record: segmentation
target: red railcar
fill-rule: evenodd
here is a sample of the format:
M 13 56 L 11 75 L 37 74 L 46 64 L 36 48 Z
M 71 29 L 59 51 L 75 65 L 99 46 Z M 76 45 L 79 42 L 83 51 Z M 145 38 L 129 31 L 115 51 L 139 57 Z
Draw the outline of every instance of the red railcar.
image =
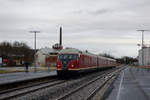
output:
M 114 67 L 116 64 L 116 60 L 104 57 L 99 56 L 88 52 L 86 51 L 84 52 L 77 49 L 69 48 L 61 50 L 58 56 L 57 65 L 57 74 L 60 75 L 61 75 L 65 73 L 74 72 L 82 72 L 89 71 L 97 69 L 101 69 L 110 67 Z

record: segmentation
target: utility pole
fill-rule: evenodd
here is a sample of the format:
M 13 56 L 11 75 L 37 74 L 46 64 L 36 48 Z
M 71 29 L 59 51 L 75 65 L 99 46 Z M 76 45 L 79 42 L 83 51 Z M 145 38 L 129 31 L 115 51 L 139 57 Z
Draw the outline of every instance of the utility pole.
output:
M 30 31 L 30 33 L 34 33 L 34 72 L 36 72 L 36 33 L 40 33 L 40 31 Z
M 142 42 L 141 40 L 142 44 L 141 48 L 142 54 L 142 66 L 144 66 L 144 50 L 143 52 L 144 44 L 144 32 L 149 30 L 138 30 L 136 31 L 141 31 L 142 33 Z

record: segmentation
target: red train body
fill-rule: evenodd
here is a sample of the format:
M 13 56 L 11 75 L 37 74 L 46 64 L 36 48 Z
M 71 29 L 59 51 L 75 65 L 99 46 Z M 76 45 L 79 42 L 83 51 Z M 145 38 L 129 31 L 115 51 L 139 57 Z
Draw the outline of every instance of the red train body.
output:
M 77 49 L 69 48 L 67 49 L 61 50 L 58 56 L 57 65 L 57 74 L 59 75 L 63 75 L 61 74 L 72 72 L 70 73 L 75 72 L 82 72 L 89 71 L 97 69 L 102 69 L 106 68 L 113 67 L 116 65 L 116 60 L 100 56 L 90 53 L 86 51 L 84 52 Z

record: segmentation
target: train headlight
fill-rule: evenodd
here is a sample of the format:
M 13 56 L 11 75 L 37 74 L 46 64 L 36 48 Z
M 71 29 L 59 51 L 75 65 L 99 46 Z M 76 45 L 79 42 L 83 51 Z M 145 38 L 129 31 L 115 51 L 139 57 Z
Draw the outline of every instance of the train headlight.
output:
M 61 65 L 58 64 L 57 67 L 59 68 Z
M 71 67 L 74 67 L 74 65 L 71 65 Z

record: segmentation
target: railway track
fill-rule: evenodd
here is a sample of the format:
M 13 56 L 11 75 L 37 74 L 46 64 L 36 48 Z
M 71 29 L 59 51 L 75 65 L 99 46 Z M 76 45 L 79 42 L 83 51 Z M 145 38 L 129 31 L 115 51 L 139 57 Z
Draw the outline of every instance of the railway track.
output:
M 115 76 L 123 69 L 117 69 L 119 70 L 112 71 L 112 70 L 106 73 L 104 73 L 98 77 L 86 83 L 71 91 L 56 99 L 57 100 L 75 100 L 73 99 L 78 100 L 91 100 L 100 89 L 106 84 L 107 84 L 108 81 L 115 78 Z M 95 88 L 90 91 L 90 93 L 88 95 L 82 92 L 79 92 L 86 88 L 90 85 L 98 81 L 99 80 L 101 80 L 101 84 Z M 82 98 L 77 98 L 77 95 L 81 97 Z M 78 93 L 83 93 L 82 97 L 81 94 Z M 88 89 L 90 89 L 89 87 Z
M 0 92 L 0 100 L 6 100 L 11 99 L 16 97 L 21 96 L 25 94 L 33 92 L 44 88 L 55 86 L 63 83 L 67 81 L 65 80 L 51 79 L 53 80 L 50 80 L 42 82 L 35 83 L 28 85 L 14 88 L 1 91 Z
M 22 100 L 21 97 L 29 94 L 33 92 L 33 93 L 39 90 L 41 91 L 41 90 L 49 88 L 54 88 L 54 90 L 59 91 L 54 87 L 56 87 L 60 90 L 65 89 L 66 89 L 65 84 L 68 87 L 71 82 L 71 84 L 73 83 L 74 85 L 74 80 L 76 80 L 76 79 L 66 80 L 58 80 L 57 78 L 53 78 L 53 79 L 36 83 L 33 83 L 25 86 L 17 87 L 12 89 L 8 89 L 6 90 L 0 91 L 0 100 L 6 100 L 11 99 L 15 100 L 19 97 L 20 99 L 18 100 Z M 97 74 L 93 74 L 93 76 L 99 76 L 93 79 L 91 76 L 92 75 L 87 75 L 87 77 L 84 76 L 77 79 L 77 80 L 84 80 L 84 78 L 89 80 L 88 81 L 84 81 L 87 83 L 83 84 L 79 82 L 80 85 L 75 85 L 77 86 L 73 88 L 66 92 L 65 91 L 65 90 L 61 93 L 57 94 L 59 96 L 55 96 L 53 97 L 48 99 L 50 100 L 54 100 L 54 97 L 57 100 L 62 100 L 72 98 L 70 97 L 74 96 L 72 100 L 76 99 L 75 98 L 75 94 L 76 94 L 89 86 L 94 83 L 100 80 L 101 80 L 100 85 L 101 86 L 98 86 L 91 91 L 90 92 L 84 99 L 78 99 L 78 98 L 75 100 L 91 100 L 91 99 L 101 88 L 102 87 L 112 78 L 114 78 L 115 74 L 120 70 L 122 69 L 116 70 L 117 69 L 113 69 L 109 70 L 103 71 L 99 73 L 99 71 Z M 48 93 L 49 96 L 52 95 L 53 93 L 54 96 L 54 92 L 51 93 Z M 61 89 L 61 86 L 65 87 Z M 29 99 L 24 99 L 27 100 Z M 39 99 L 42 100 L 44 99 Z M 77 81 L 76 83 L 78 83 Z
M 18 82 L 16 77 L 16 81 L 12 82 L 4 83 L 0 84 L 0 91 L 1 91 L 14 88 L 27 85 L 30 84 L 36 83 L 41 81 L 45 81 L 46 79 L 46 81 L 51 79 L 55 79 L 58 77 L 55 75 L 49 75 L 51 76 L 47 76 L 36 78 L 27 79 L 23 80 L 18 80 Z
M 11 99 L 22 96 L 28 94 L 32 92 L 38 91 L 38 90 L 51 87 L 65 83 L 67 81 L 71 81 L 69 80 L 60 80 L 55 77 L 51 77 L 51 80 L 44 80 L 43 82 L 43 80 L 40 82 L 37 81 L 30 82 L 26 85 L 22 85 L 19 87 L 12 88 L 8 89 L 1 90 L 0 93 L 0 100 L 6 100 Z M 84 75 L 81 77 L 85 76 L 87 75 Z M 31 79 L 30 81 L 32 81 Z M 36 82 L 34 83 L 32 82 Z M 30 83 L 32 84 L 29 84 Z
M 93 90 L 90 94 L 85 100 L 92 100 L 93 98 L 104 86 L 108 84 L 108 86 L 109 84 L 110 86 L 109 81 L 112 82 L 117 76 L 115 75 L 119 74 L 120 70 L 121 71 L 120 69 L 118 73 L 118 71 L 110 74 L 108 74 L 108 77 L 104 79 L 104 80 L 101 85 Z M 99 100 L 101 100 L 100 98 Z

